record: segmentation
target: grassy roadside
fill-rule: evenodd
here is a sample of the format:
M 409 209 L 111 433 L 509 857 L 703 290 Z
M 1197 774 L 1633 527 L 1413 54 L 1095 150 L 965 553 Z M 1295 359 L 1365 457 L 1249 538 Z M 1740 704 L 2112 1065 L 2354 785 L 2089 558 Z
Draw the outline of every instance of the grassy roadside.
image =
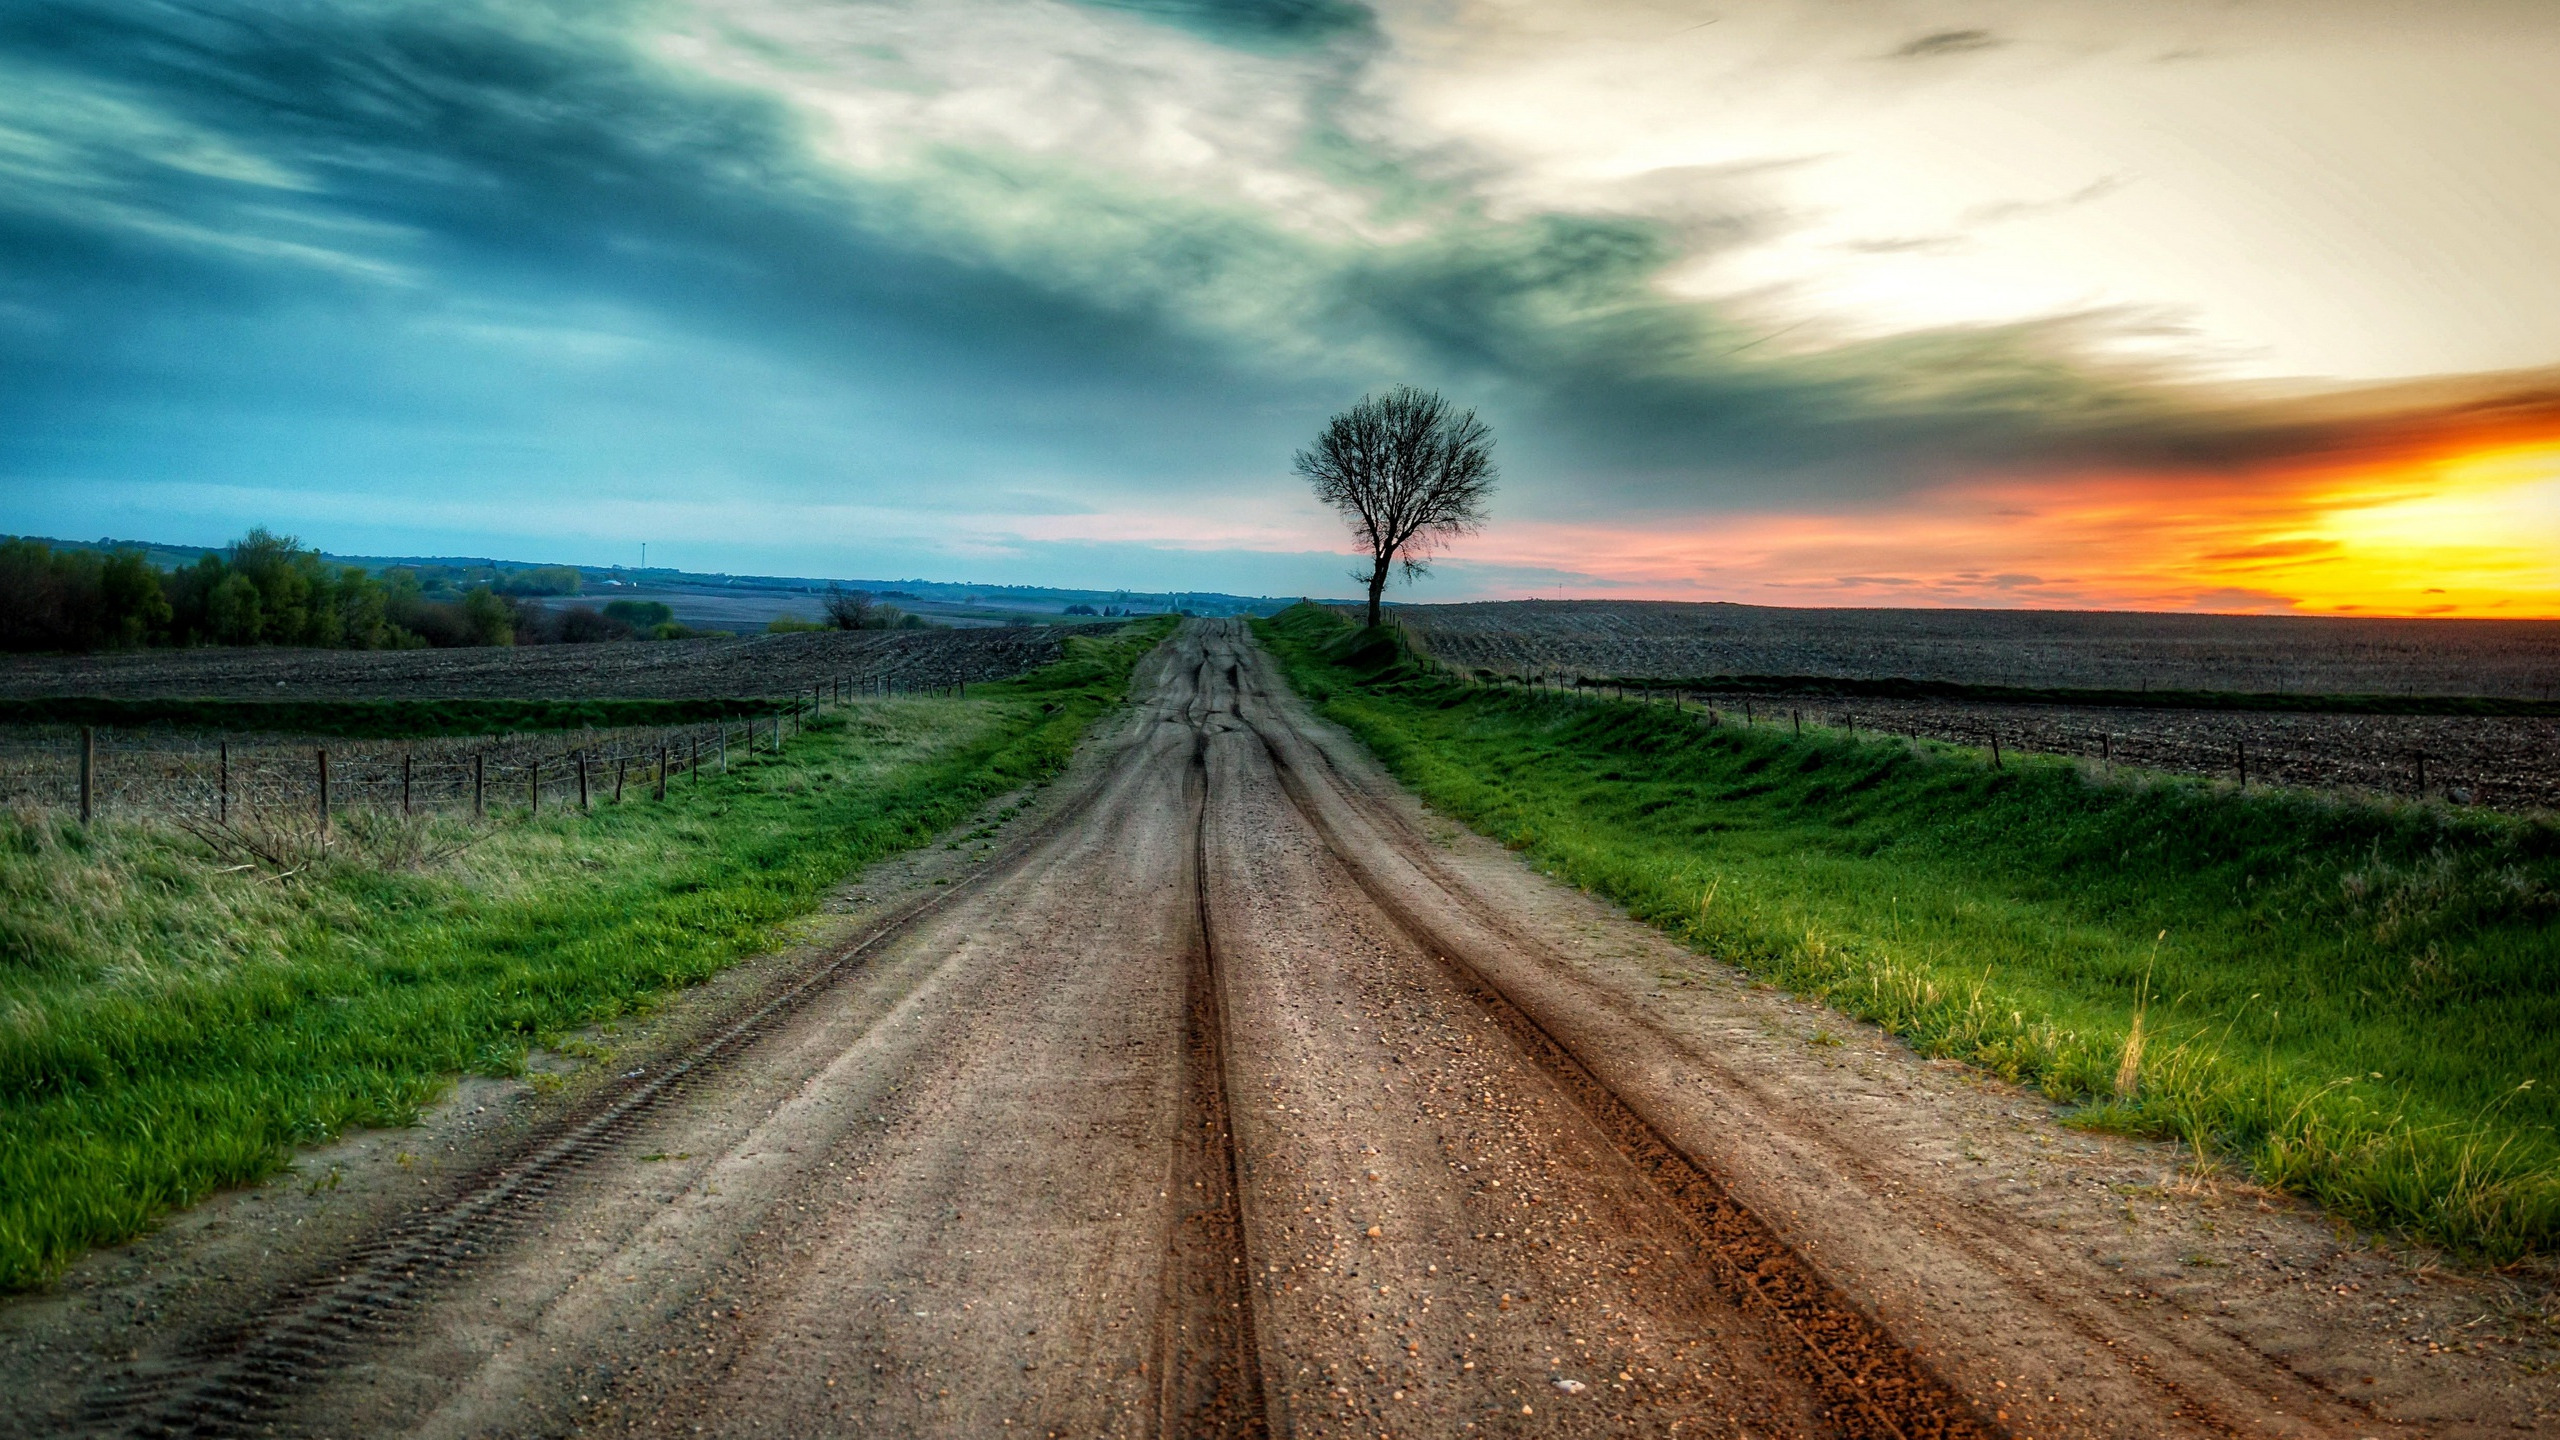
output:
M 132 1237 L 169 1209 L 278 1170 L 294 1149 L 350 1126 L 406 1124 L 460 1072 L 514 1073 L 532 1045 L 639 1008 L 772 945 L 781 927 L 861 865 L 929 839 L 986 798 L 1058 771 L 1089 724 L 1121 699 L 1133 664 L 1168 628 L 1156 622 L 1106 638 L 1072 638 L 1062 661 L 1015 681 L 971 687 L 969 698 L 879 700 L 833 714 L 769 755 L 652 800 L 475 831 L 455 820 L 348 820 L 339 852 L 289 877 L 235 865 L 179 832 L 139 822 L 80 826 L 49 815 L 0 816 L 0 1289 L 38 1284 L 88 1247 Z
M 2075 1123 L 2181 1138 L 2349 1217 L 2498 1261 L 2554 1249 L 2560 1224 L 2560 832 L 2548 822 L 2150 777 L 2102 781 L 2071 761 L 2017 756 L 2001 771 L 1958 747 L 1703 724 L 1695 713 L 1454 683 L 1327 612 L 1303 606 L 1256 625 L 1306 695 L 1436 806 L 1696 947 L 1902 1034 L 1926 1053 L 1963 1058 L 2076 1105 Z

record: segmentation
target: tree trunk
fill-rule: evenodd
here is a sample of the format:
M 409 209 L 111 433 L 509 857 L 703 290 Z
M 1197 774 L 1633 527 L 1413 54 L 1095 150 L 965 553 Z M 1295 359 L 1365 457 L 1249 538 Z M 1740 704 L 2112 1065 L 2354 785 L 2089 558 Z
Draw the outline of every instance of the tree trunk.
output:
M 1382 625 L 1381 598 L 1390 573 L 1390 561 L 1382 559 L 1376 565 L 1368 583 L 1368 628 L 1375 629 Z

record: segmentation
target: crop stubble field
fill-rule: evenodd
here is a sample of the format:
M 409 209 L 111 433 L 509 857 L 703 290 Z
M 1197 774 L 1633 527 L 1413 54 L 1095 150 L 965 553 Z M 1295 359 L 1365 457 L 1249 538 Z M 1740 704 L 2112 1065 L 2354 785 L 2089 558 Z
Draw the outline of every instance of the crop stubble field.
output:
M 1053 661 L 1070 635 L 1109 633 L 1115 625 L 908 631 L 820 632 L 674 641 L 397 651 L 330 651 L 277 648 L 184 650 L 115 655 L 14 657 L 0 663 L 0 698 L 71 696 L 342 700 L 386 698 L 723 698 L 783 695 L 846 677 L 914 689 L 1009 678 Z
M 1463 669 L 1548 678 L 1680 682 L 1727 676 L 1920 681 L 2027 688 L 2366 696 L 2384 708 L 2397 696 L 2472 696 L 2514 701 L 2545 701 L 2560 678 L 2560 622 L 2484 622 L 1990 611 L 1790 610 L 1716 604 L 1536 601 L 1398 608 L 1396 616 L 1440 661 Z M 2087 757 L 2167 772 L 2223 776 L 2315 788 L 2353 788 L 2404 796 L 2425 795 L 2514 811 L 2560 809 L 2560 719 L 2535 715 L 2439 715 L 2004 702 L 1996 700 L 1827 696 L 1774 686 L 1716 694 L 1717 708 L 1769 718 L 1900 733 L 1959 743 Z
M 1851 678 L 1884 676 L 1992 685 L 2292 693 L 2473 695 L 2535 700 L 2560 697 L 2560 621 L 2501 622 L 2033 611 L 1854 609 L 1803 610 L 1723 604 L 1613 601 L 1519 602 L 1397 607 L 1395 618 L 1423 633 L 1437 656 L 1453 663 L 1500 668 L 1526 663 L 1561 673 L 1628 676 L 1787 675 Z

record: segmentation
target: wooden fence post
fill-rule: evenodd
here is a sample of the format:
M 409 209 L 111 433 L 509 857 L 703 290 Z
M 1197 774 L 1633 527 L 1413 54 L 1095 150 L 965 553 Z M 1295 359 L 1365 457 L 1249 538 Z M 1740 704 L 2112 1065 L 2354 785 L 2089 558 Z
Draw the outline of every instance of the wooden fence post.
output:
M 473 814 L 475 821 L 485 819 L 485 752 L 475 752 L 473 759 Z
M 667 779 L 668 749 L 663 739 L 659 745 L 655 792 L 655 798 L 660 801 L 665 800 L 667 791 L 666 783 Z
M 1999 738 L 1996 729 L 1990 731 L 1990 746 L 1992 762 L 1996 771 L 2004 768 L 2002 760 Z
M 592 808 L 588 780 L 588 756 L 586 750 L 582 749 L 576 753 L 576 762 L 578 789 L 578 804 L 581 813 L 591 813 Z
M 2244 741 L 2235 740 L 2235 759 L 2238 784 L 2244 789 L 2248 782 L 2245 745 Z
M 701 736 L 696 732 L 689 737 L 690 752 L 688 767 L 688 783 L 698 787 L 698 782 L 701 754 Z
M 404 750 L 401 775 L 401 809 L 405 819 L 413 814 L 413 753 Z
M 219 824 L 227 824 L 229 790 L 228 777 L 228 753 L 227 736 L 218 741 L 217 773 L 217 819 Z
M 1794 735 L 1800 738 L 1802 731 L 1802 716 L 1800 710 L 1791 709 L 1790 713 Z
M 622 803 L 627 757 L 617 754 L 613 780 L 612 801 L 617 806 Z
M 2417 798 L 2423 799 L 2426 792 L 2425 763 L 2427 758 L 2422 750 L 2415 753 L 2416 767 L 2416 792 Z
M 538 817 L 539 807 L 540 779 L 539 775 L 540 761 L 538 755 L 528 763 L 528 787 L 529 799 L 528 818 Z
M 2112 737 L 2111 732 L 2102 732 L 2102 764 L 2111 774 L 2112 764 Z
M 315 750 L 317 777 L 318 826 L 321 835 L 325 838 L 329 832 L 330 812 L 329 775 L 327 752 L 325 748 Z
M 81 732 L 79 761 L 78 792 L 79 815 L 81 823 L 85 825 L 92 821 L 94 815 L 95 727 L 83 726 Z

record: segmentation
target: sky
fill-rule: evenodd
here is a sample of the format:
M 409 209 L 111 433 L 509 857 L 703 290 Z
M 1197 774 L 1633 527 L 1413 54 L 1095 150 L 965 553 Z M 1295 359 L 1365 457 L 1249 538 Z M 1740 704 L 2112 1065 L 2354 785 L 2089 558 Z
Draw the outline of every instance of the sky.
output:
M 2560 617 L 2560 85 L 2560 7 L 2543 0 L 1381 0 L 434 0 L 52 0 L 0 10 L 0 532 L 217 544 L 264 523 L 339 553 L 484 555 L 708 570 L 1269 594 L 1350 593 L 1348 538 L 1288 465 L 1333 411 L 1396 383 L 1438 389 L 1494 426 L 1502 475 L 1490 521 L 1405 594 L 1422 601 L 1555 595 L 1748 601 Z

